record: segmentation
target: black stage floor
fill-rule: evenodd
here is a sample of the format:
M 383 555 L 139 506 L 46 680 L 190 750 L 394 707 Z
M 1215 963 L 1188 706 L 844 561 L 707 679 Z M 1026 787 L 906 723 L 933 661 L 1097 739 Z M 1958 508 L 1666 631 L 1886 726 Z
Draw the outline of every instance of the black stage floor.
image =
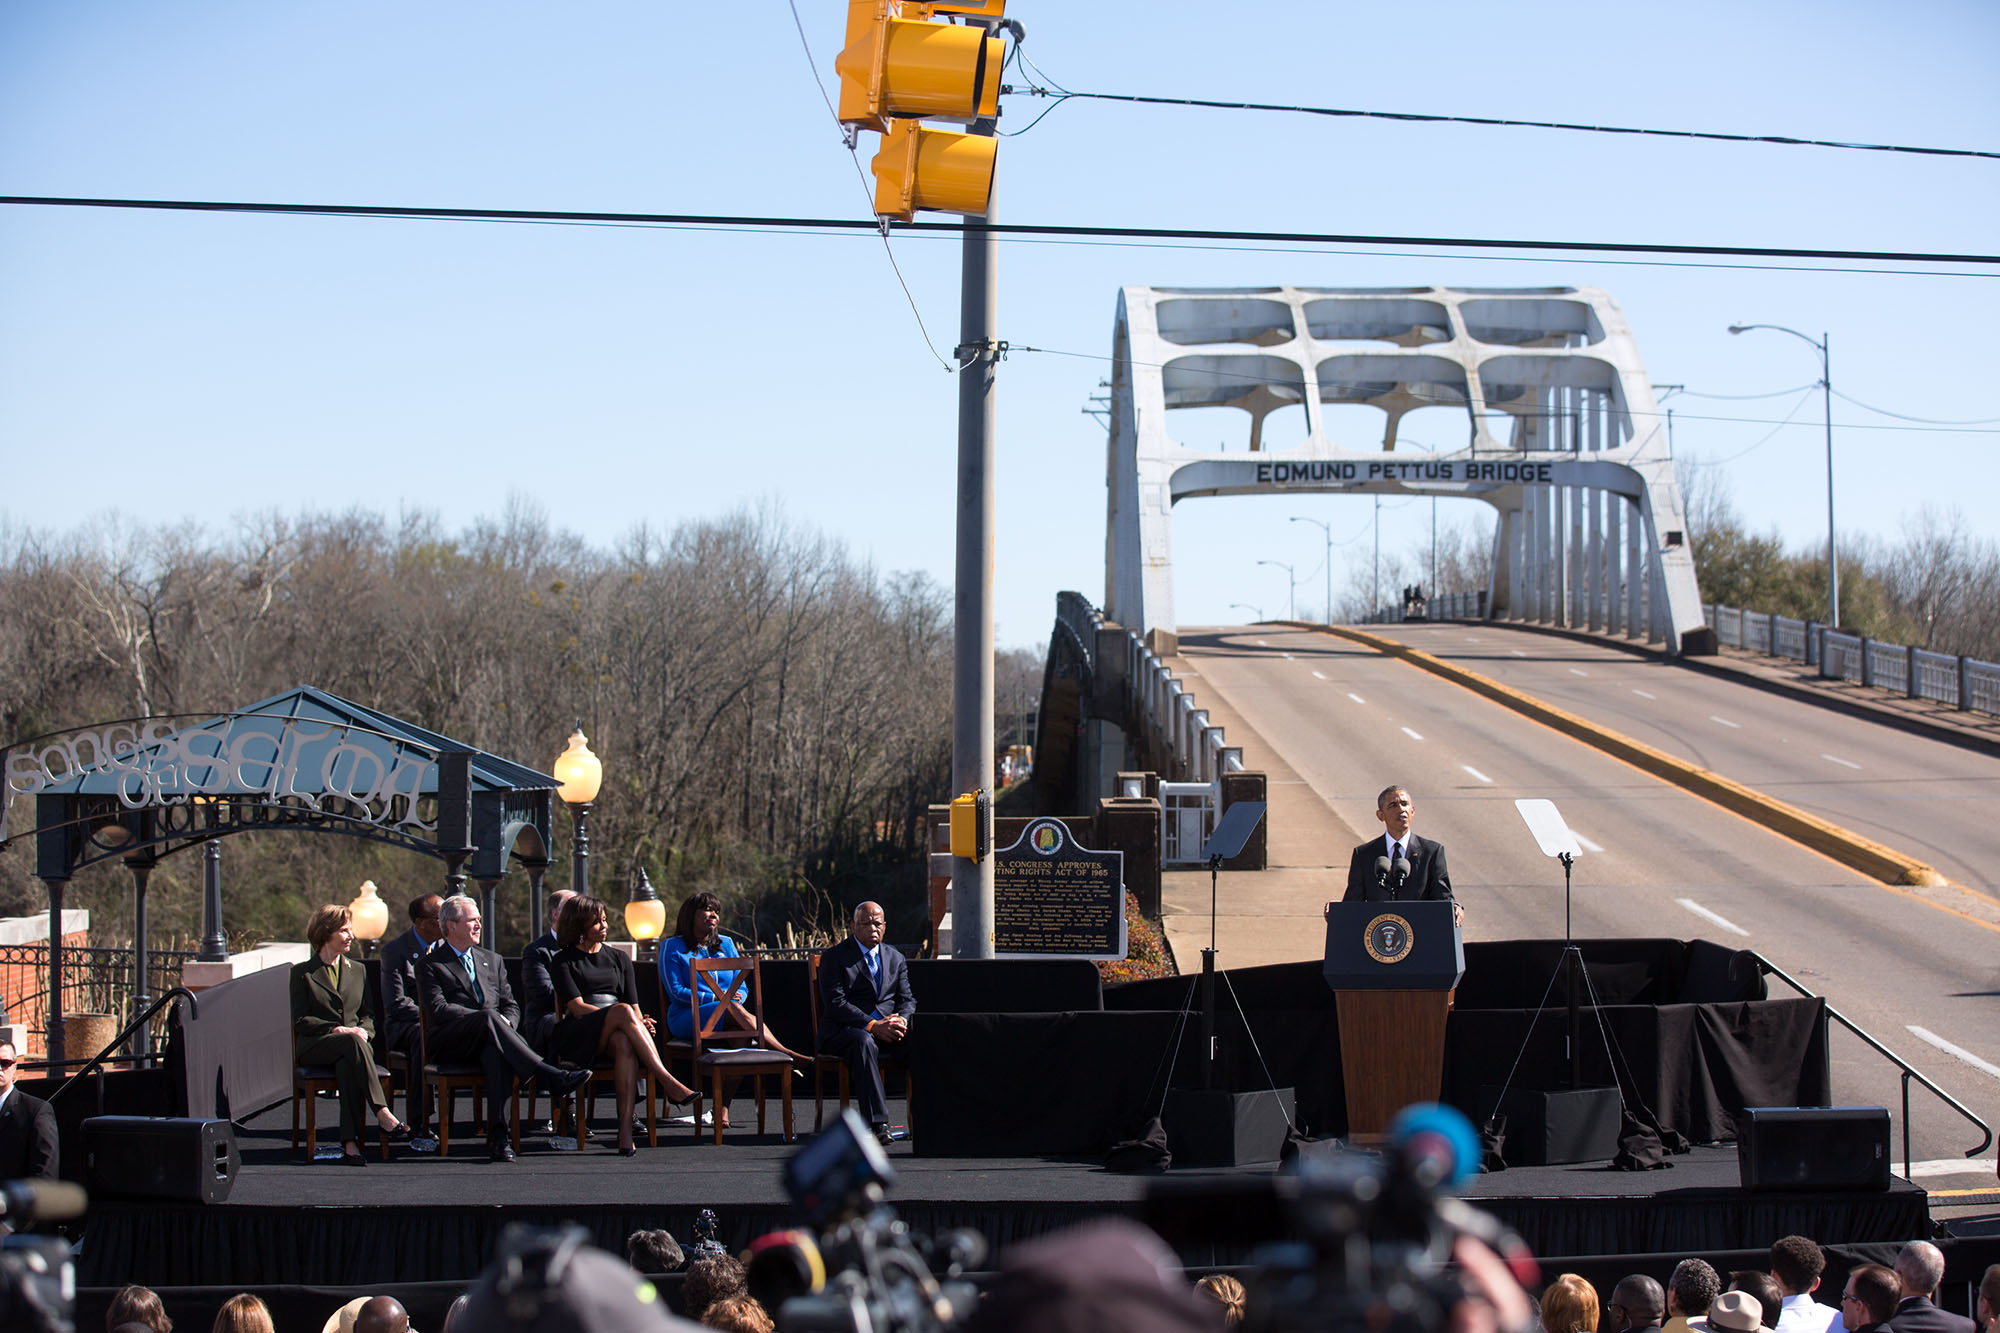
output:
M 721 1148 L 686 1125 L 662 1126 L 659 1146 L 622 1159 L 606 1133 L 579 1151 L 556 1151 L 530 1135 L 517 1163 L 491 1165 L 478 1138 L 455 1139 L 451 1157 L 403 1152 L 362 1169 L 302 1161 L 291 1153 L 288 1103 L 260 1113 L 238 1130 L 243 1166 L 225 1204 L 94 1199 L 79 1260 L 79 1282 L 91 1286 L 464 1281 L 485 1266 L 506 1223 L 575 1221 L 615 1253 L 633 1229 L 664 1227 L 685 1242 L 700 1208 L 717 1212 L 720 1240 L 737 1250 L 757 1235 L 795 1222 L 781 1185 L 781 1164 L 793 1150 L 778 1134 L 756 1135 L 753 1105 L 739 1100 Z M 1542 1255 L 1701 1254 L 1767 1246 L 1774 1237 L 1798 1232 L 1832 1243 L 1900 1242 L 1927 1232 L 1925 1191 L 1898 1179 L 1887 1193 L 1750 1193 L 1740 1188 L 1734 1147 L 1694 1149 L 1668 1170 L 1632 1173 L 1595 1166 L 1517 1168 L 1477 1178 L 1465 1194 L 1518 1232 Z M 1178 1202 L 1151 1215 L 1192 1267 L 1241 1263 L 1272 1213 L 1263 1198 L 1276 1168 L 1177 1169 L 1160 1178 L 1111 1174 L 1095 1159 L 918 1157 L 900 1142 L 887 1150 L 897 1174 L 888 1199 L 915 1231 L 928 1234 L 973 1226 L 997 1246 L 1103 1214 L 1148 1217 L 1147 1193 L 1158 1180 Z M 798 1121 L 802 1135 L 812 1126 L 809 1101 Z M 321 1104 L 321 1126 L 334 1118 L 331 1101 Z

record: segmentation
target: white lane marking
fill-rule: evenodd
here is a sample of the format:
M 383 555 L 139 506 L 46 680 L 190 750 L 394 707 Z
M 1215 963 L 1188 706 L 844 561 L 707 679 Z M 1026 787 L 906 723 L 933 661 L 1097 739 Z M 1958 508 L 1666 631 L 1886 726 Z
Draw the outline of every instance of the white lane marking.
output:
M 1862 767 L 1858 764 L 1829 754 L 1822 753 L 1821 757 L 1826 760 L 1858 771 Z
M 1353 701 L 1359 704 L 1364 704 L 1367 702 L 1360 696 L 1350 691 L 1347 696 Z
M 1925 1028 L 1915 1025 L 1908 1025 L 1906 1029 L 1913 1035 L 1996 1079 L 2000 1079 L 2000 1066 L 1995 1065 L 1948 1041 Z
M 1636 695 L 1649 700 L 1657 700 L 1657 696 L 1646 691 L 1634 688 L 1631 692 Z
M 1907 1178 L 1964 1175 L 1978 1175 L 1989 1178 L 1994 1174 L 1996 1163 L 1992 1160 L 1975 1158 L 1935 1159 L 1911 1163 Z
M 1572 828 L 1571 833 L 1581 848 L 1594 854 L 1601 854 L 1605 851 L 1602 846 L 1575 832 Z
M 1732 933 L 1746 937 L 1751 933 L 1732 922 L 1689 898 L 1677 898 L 1676 903 L 1689 911 Z
M 1406 726 L 1402 726 L 1401 731 L 1412 739 L 1421 742 L 1424 738 L 1421 734 Z
M 1522 650 L 1515 649 L 1510 651 L 1511 655 L 1524 658 L 1528 655 Z
M 1324 674 L 1314 670 L 1311 674 L 1316 678 L 1322 680 L 1328 679 Z
M 1710 720 L 1733 729 L 1740 729 L 1740 724 L 1716 715 L 1710 715 Z
M 1580 676 L 1587 676 L 1589 672 L 1573 667 L 1569 668 L 1570 673 Z
M 1477 780 L 1483 783 L 1492 783 L 1493 779 L 1481 772 L 1477 769 L 1469 765 L 1461 765 L 1462 770 L 1467 773 Z

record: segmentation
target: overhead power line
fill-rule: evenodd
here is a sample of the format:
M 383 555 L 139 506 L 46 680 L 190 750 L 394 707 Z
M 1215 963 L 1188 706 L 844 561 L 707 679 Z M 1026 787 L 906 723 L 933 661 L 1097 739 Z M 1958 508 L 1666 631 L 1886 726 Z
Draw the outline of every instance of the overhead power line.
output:
M 2000 160 L 2000 151 L 1931 147 L 1818 139 L 1779 135 L 1671 130 L 1507 118 L 1367 110 L 1288 104 L 1112 93 L 1081 92 L 1064 89 L 1052 82 L 1052 88 L 1003 86 L 1002 93 L 1054 98 L 1057 104 L 1072 98 L 1142 104 L 1302 114 L 1325 117 L 1542 129 L 1603 134 L 1778 145 L 1931 156 Z
M 983 222 L 969 217 L 963 223 L 915 222 L 893 224 L 893 231 L 960 235 L 968 231 L 1020 236 L 1109 237 L 1137 240 L 1218 240 L 1305 245 L 1396 245 L 1427 248 L 1698 255 L 1765 258 L 1846 260 L 1879 263 L 1933 263 L 2000 266 L 2000 255 L 1618 242 L 1255 231 L 1236 229 L 1156 228 Z M 624 213 L 546 210 L 514 210 L 30 196 L 0 196 L 0 205 L 72 207 L 535 223 L 861 231 L 879 230 L 875 219 L 818 218 L 733 215 Z

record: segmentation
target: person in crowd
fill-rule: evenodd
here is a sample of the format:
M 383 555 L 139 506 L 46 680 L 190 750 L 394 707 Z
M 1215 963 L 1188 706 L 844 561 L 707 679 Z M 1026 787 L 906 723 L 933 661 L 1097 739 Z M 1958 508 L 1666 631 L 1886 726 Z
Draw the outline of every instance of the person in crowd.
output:
M 1764 1328 L 1774 1329 L 1782 1315 L 1784 1294 L 1777 1280 L 1764 1271 L 1743 1270 L 1731 1273 L 1729 1290 L 1747 1292 L 1757 1299 L 1761 1307 L 1760 1321 Z
M 589 1069 L 563 1070 L 540 1057 L 514 1027 L 519 1011 L 498 955 L 480 945 L 483 926 L 479 905 L 466 895 L 453 895 L 439 905 L 443 943 L 423 956 L 417 977 L 430 1017 L 430 1046 L 433 1059 L 479 1063 L 485 1068 L 489 1158 L 496 1162 L 512 1162 L 517 1157 L 509 1138 L 505 1110 L 514 1078 L 536 1077 L 555 1096 L 575 1090 L 589 1078 Z
M 720 900 L 713 892 L 701 891 L 689 896 L 680 906 L 674 931 L 661 945 L 657 963 L 666 1004 L 666 1022 L 673 1040 L 692 1042 L 697 1021 L 697 999 L 693 990 L 692 960 L 739 956 L 734 941 L 720 929 Z M 756 1019 L 744 1007 L 749 985 L 747 973 L 737 973 L 728 984 L 727 1001 L 737 1022 L 754 1029 Z M 724 1080 L 719 1104 L 713 1112 L 722 1125 L 729 1124 L 727 1107 L 741 1078 Z M 766 1023 L 764 1044 L 804 1064 L 812 1063 L 784 1043 L 775 1030 Z M 713 1004 L 712 998 L 704 997 L 702 1003 Z
M 450 1332 L 503 1333 L 666 1333 L 700 1326 L 669 1314 L 654 1286 L 616 1257 L 586 1244 L 580 1246 L 553 1236 L 549 1245 L 523 1254 L 503 1255 L 486 1268 L 468 1291 L 465 1306 Z
M 1855 1267 L 1849 1272 L 1842 1296 L 1842 1320 L 1849 1333 L 1878 1333 L 1889 1325 L 1902 1297 L 1902 1285 L 1895 1271 L 1882 1265 L 1866 1264 Z
M 1732 1289 L 1718 1295 L 1711 1303 L 1708 1314 L 1690 1325 L 1696 1333 L 1775 1333 L 1769 1326 L 1764 1324 L 1764 1307 L 1757 1295 L 1748 1290 Z
M 773 1333 L 775 1323 L 771 1316 L 756 1299 L 746 1294 L 718 1300 L 710 1304 L 699 1321 L 706 1327 L 729 1330 L 733 1333 Z
M 448 1308 L 443 1319 L 441 1333 L 465 1333 L 470 1326 L 466 1325 L 463 1313 L 470 1301 L 470 1293 L 461 1293 Z
M 57 1129 L 51 1104 L 15 1087 L 19 1071 L 19 1053 L 11 1042 L 0 1041 L 0 1180 L 33 1178 L 58 1179 L 59 1155 Z
M 1038 1333 L 1139 1333 L 1214 1330 L 1220 1322 L 1217 1304 L 1193 1291 L 1174 1252 L 1154 1233 L 1127 1219 L 1103 1219 L 1009 1246 L 997 1257 L 998 1276 L 964 1325 L 967 1333 L 1034 1330 Z
M 1608 1333 L 1658 1333 L 1665 1317 L 1665 1295 L 1658 1281 L 1644 1274 L 1629 1274 L 1617 1283 L 1606 1308 Z
M 1899 1252 L 1894 1268 L 1903 1296 L 1888 1322 L 1892 1333 L 1973 1333 L 1974 1325 L 1971 1319 L 1942 1310 L 1934 1302 L 1945 1268 L 1942 1252 L 1928 1241 L 1912 1241 Z
M 847 1062 L 861 1111 L 882 1143 L 891 1142 L 891 1130 L 879 1058 L 881 1046 L 903 1042 L 916 1007 L 903 954 L 885 942 L 886 916 L 879 904 L 864 901 L 853 910 L 850 937 L 822 954 L 819 973 L 821 1012 L 819 1039 L 821 1051 Z
M 684 1252 L 670 1232 L 662 1229 L 633 1231 L 628 1237 L 626 1248 L 627 1261 L 634 1270 L 643 1274 L 679 1272 L 686 1264 Z
M 1982 1277 L 1975 1306 L 1975 1322 L 1983 1333 L 2000 1333 L 2000 1262 L 1989 1266 Z
M 558 930 L 563 906 L 575 895 L 573 890 L 561 889 L 548 894 L 545 903 L 549 928 L 529 944 L 522 953 L 521 978 L 522 1034 L 534 1049 L 545 1056 L 549 1054 L 549 1044 L 559 1017 L 555 996 L 552 966 L 555 957 L 564 946 L 558 940 Z
M 747 1294 L 747 1279 L 744 1266 L 732 1256 L 723 1255 L 698 1259 L 688 1264 L 682 1287 L 682 1301 L 686 1317 L 699 1322 L 710 1306 L 720 1301 Z
M 374 1033 L 364 966 L 347 958 L 353 943 L 350 907 L 330 904 L 314 910 L 306 929 L 310 957 L 290 969 L 290 1008 L 297 1062 L 302 1065 L 332 1067 L 339 1094 L 342 1165 L 364 1166 L 368 1163 L 360 1144 L 363 1116 L 371 1114 L 382 1133 L 392 1141 L 407 1141 L 412 1133 L 390 1110 L 371 1046 Z
M 276 1333 L 269 1310 L 259 1298 L 249 1293 L 240 1293 L 226 1300 L 219 1310 L 212 1328 L 212 1333 Z
M 1220 1306 L 1224 1327 L 1236 1327 L 1244 1322 L 1247 1298 L 1247 1293 L 1242 1282 L 1232 1276 L 1224 1274 L 1211 1274 L 1194 1283 L 1198 1294 L 1214 1301 Z
M 1455 899 L 1450 882 L 1445 851 L 1442 843 L 1420 837 L 1413 832 L 1414 802 L 1407 788 L 1392 785 L 1379 793 L 1375 816 L 1385 827 L 1385 835 L 1373 838 L 1353 849 L 1343 901 L 1430 900 L 1453 902 L 1455 924 L 1463 921 L 1463 908 Z M 1379 871 L 1378 863 L 1385 856 L 1390 864 L 1386 874 Z M 1407 872 L 1398 867 L 1407 862 Z
M 1563 1273 L 1545 1287 L 1540 1306 L 1542 1333 L 1597 1333 L 1599 1321 L 1599 1301 L 1595 1290 L 1588 1281 L 1573 1273 Z
M 1678 1263 L 1666 1288 L 1668 1319 L 1662 1333 L 1688 1333 L 1690 1322 L 1706 1316 L 1714 1299 L 1721 1290 L 1720 1276 L 1710 1264 L 1700 1258 L 1687 1258 Z
M 1778 1333 L 1827 1333 L 1828 1328 L 1840 1315 L 1835 1308 L 1814 1299 L 1825 1267 L 1824 1253 L 1818 1244 L 1804 1235 L 1788 1235 L 1771 1245 L 1769 1259 L 1771 1275 L 1783 1290 L 1782 1312 L 1775 1327 Z
M 174 1324 L 167 1315 L 160 1297 L 151 1289 L 138 1285 L 127 1285 L 115 1294 L 106 1311 L 106 1328 L 109 1333 L 124 1325 L 133 1324 L 141 1325 L 153 1333 L 171 1333 Z
M 655 1021 L 640 1010 L 633 964 L 622 951 L 604 947 L 609 931 L 608 912 L 602 900 L 580 893 L 565 902 L 558 925 L 559 951 L 551 967 L 559 1018 L 550 1043 L 550 1054 L 559 1061 L 588 1068 L 605 1054 L 613 1060 L 619 1128 L 618 1153 L 629 1157 L 637 1152 L 632 1119 L 638 1073 L 645 1072 L 675 1103 L 691 1100 L 694 1092 L 667 1071 L 654 1042 Z
M 421 1066 L 419 1043 L 420 1018 L 416 974 L 417 961 L 442 938 L 439 916 L 440 895 L 428 892 L 411 899 L 407 908 L 411 926 L 383 947 L 381 959 L 381 982 L 384 1011 L 381 1035 L 386 1048 L 406 1054 L 413 1070 Z
M 410 1319 L 404 1306 L 392 1296 L 380 1295 L 365 1300 L 356 1312 L 352 1333 L 410 1333 Z

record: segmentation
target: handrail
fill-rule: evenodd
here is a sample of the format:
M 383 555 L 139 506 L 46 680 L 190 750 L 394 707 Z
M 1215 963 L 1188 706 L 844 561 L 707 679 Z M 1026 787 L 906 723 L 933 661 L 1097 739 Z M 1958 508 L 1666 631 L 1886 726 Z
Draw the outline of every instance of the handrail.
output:
M 1826 1016 L 1836 1021 L 1902 1070 L 1903 1117 L 1902 1124 L 1904 1175 L 1907 1180 L 1911 1169 L 1909 1084 L 1914 1079 L 1981 1130 L 1984 1136 L 1981 1143 L 1965 1152 L 1966 1158 L 1975 1158 L 1994 1142 L 1993 1130 L 1979 1117 L 1842 1014 L 1830 1003 L 1824 1003 Z M 1764 974 L 1776 976 L 1804 996 L 1824 1000 L 1754 951 L 1746 950 L 1756 961 Z
M 191 1017 L 198 1017 L 198 1004 L 194 993 L 183 986 L 176 986 L 163 993 L 125 1026 L 117 1036 L 51 1094 L 47 1100 L 52 1103 L 61 1097 L 75 1083 L 97 1069 L 112 1052 L 116 1050 L 170 1001 L 180 998 L 187 1001 Z

